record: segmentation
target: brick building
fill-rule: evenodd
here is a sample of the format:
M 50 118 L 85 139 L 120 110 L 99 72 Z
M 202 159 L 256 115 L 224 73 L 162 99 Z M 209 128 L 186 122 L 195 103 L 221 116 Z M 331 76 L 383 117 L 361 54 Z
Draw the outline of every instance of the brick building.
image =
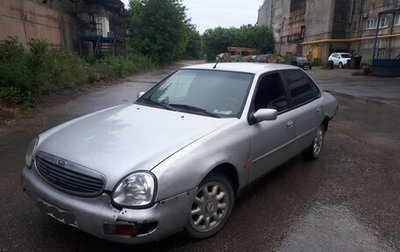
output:
M 376 58 L 394 59 L 400 55 L 400 0 L 265 0 L 258 12 L 258 24 L 270 27 L 273 32 L 276 41 L 275 52 L 282 55 L 309 55 L 315 60 L 326 61 L 330 53 L 340 51 L 350 52 L 362 56 L 362 62 L 370 64 L 372 60 L 375 42 L 375 34 L 378 28 Z M 382 14 L 378 25 L 378 16 L 381 12 L 397 9 L 398 12 Z

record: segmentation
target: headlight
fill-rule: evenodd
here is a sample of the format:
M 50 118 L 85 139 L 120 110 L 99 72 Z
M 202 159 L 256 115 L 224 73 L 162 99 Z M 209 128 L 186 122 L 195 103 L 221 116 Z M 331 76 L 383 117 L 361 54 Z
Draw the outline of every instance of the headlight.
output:
M 25 164 L 26 162 L 27 167 L 31 167 L 32 163 L 32 159 L 33 159 L 32 155 L 34 150 L 36 147 L 38 143 L 39 139 L 37 136 L 36 138 L 32 140 L 28 147 L 26 151 L 25 160 Z
M 112 196 L 114 203 L 115 203 L 121 206 L 132 207 L 145 207 L 152 203 L 154 196 L 156 184 L 155 176 L 148 172 L 143 171 L 139 172 L 136 172 L 129 175 L 120 181 L 115 188 Z

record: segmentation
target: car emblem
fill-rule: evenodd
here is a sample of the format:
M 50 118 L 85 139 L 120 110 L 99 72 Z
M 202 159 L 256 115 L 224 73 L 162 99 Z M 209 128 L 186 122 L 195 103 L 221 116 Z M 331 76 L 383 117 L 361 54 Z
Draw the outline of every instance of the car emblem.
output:
M 63 166 L 67 163 L 63 160 L 57 160 L 57 164 L 61 166 Z

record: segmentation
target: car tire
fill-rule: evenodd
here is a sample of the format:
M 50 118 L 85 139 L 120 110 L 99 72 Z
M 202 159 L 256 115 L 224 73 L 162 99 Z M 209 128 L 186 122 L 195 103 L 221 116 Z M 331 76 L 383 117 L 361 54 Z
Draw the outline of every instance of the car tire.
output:
M 343 63 L 341 62 L 340 61 L 338 65 L 339 69 L 342 69 L 343 67 Z
M 231 214 L 235 201 L 235 195 L 232 184 L 228 178 L 222 174 L 213 174 L 206 177 L 200 184 L 193 201 L 188 223 L 186 228 L 186 232 L 191 238 L 200 239 L 207 238 L 216 234 L 222 229 Z
M 325 129 L 323 125 L 320 125 L 315 135 L 312 143 L 303 153 L 303 157 L 308 160 L 314 160 L 318 158 L 322 150 L 323 145 L 325 136 Z

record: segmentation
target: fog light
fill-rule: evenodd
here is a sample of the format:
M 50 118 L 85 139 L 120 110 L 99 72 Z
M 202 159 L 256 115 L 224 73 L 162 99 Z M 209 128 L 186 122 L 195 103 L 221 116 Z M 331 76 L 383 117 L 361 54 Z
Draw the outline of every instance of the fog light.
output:
M 109 224 L 105 223 L 104 226 L 104 233 L 110 235 L 116 235 L 133 237 L 137 235 L 138 233 L 136 225 L 133 223 L 125 223 Z

